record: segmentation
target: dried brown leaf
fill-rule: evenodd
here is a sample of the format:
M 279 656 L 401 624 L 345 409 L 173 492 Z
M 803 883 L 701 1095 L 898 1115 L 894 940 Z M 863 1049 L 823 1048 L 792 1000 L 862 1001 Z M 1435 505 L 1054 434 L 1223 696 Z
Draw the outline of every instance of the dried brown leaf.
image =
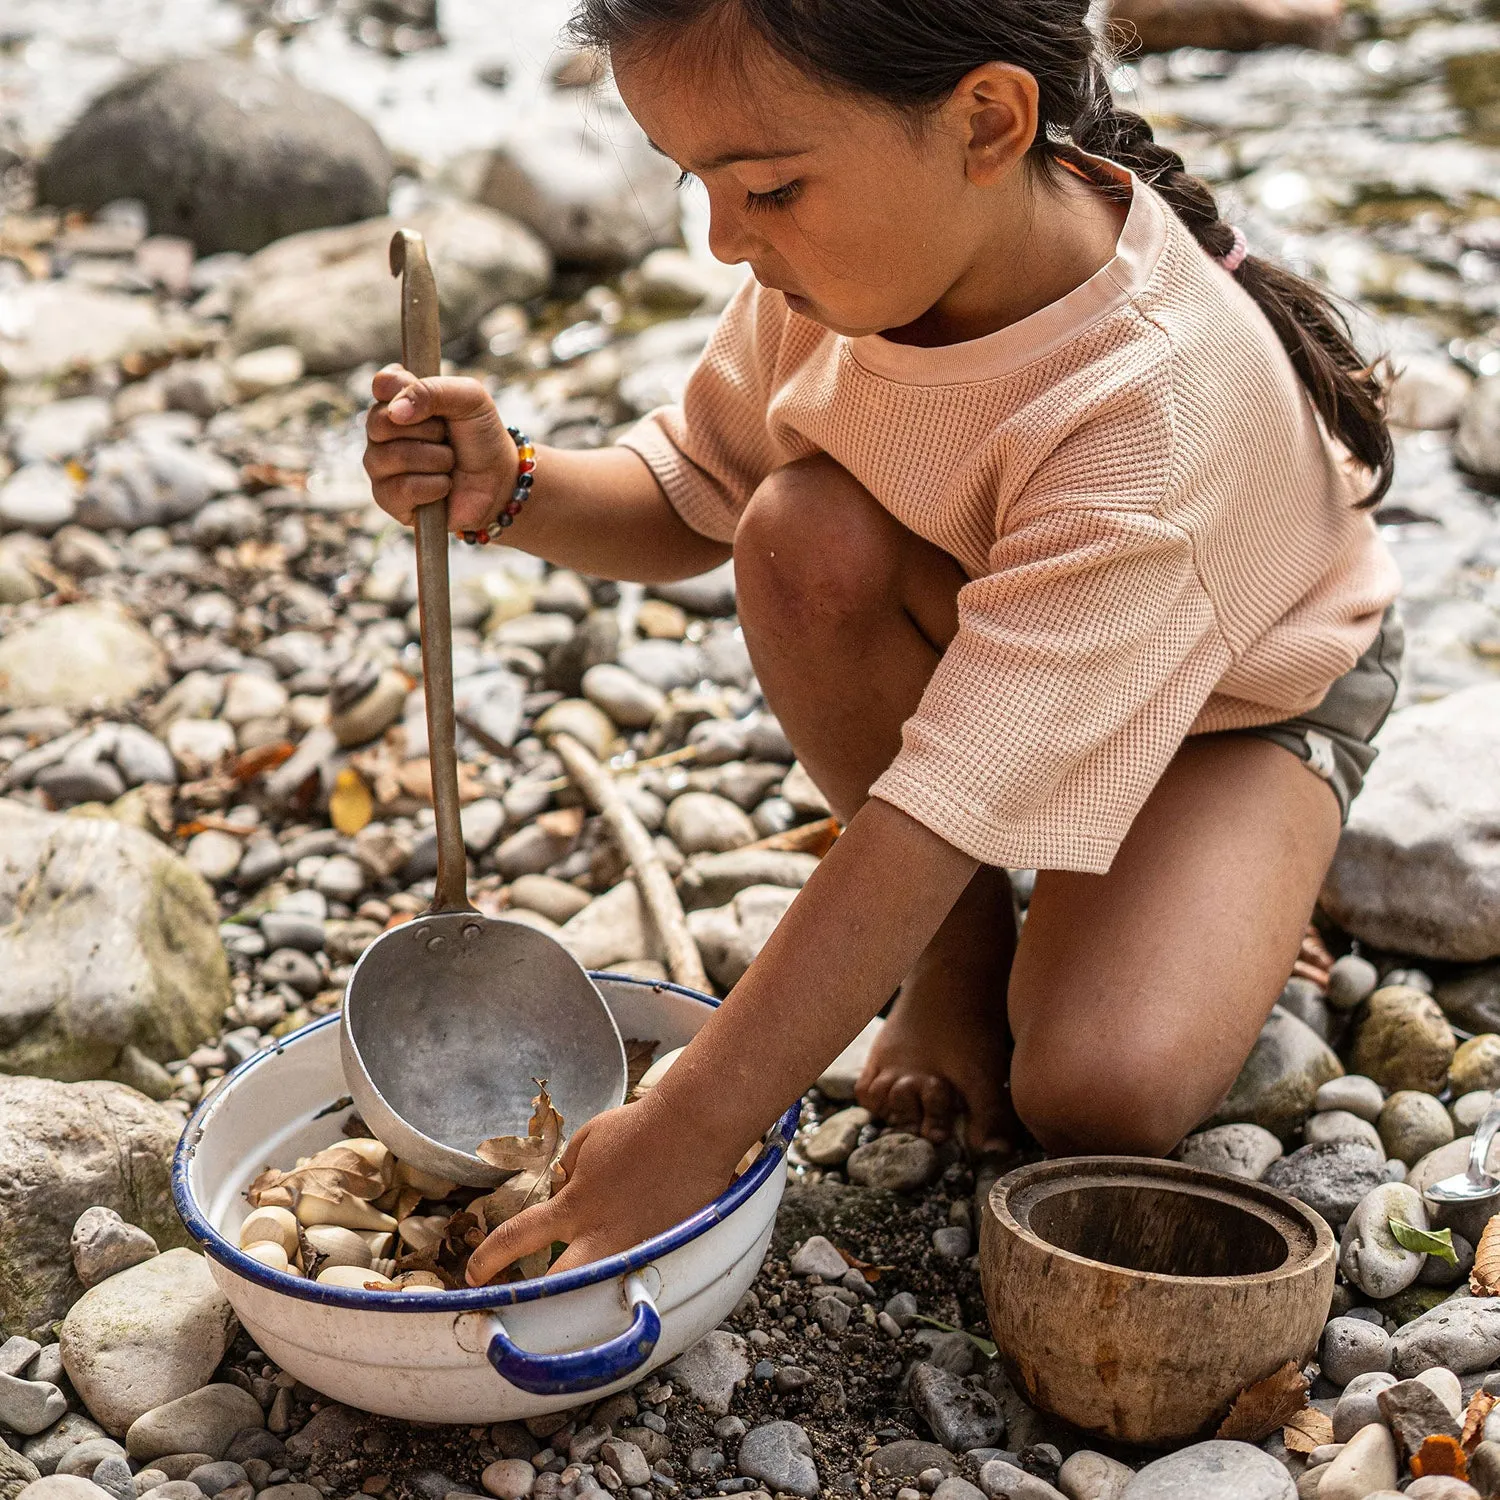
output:
M 1259 1442 L 1277 1429 L 1287 1426 L 1307 1406 L 1309 1384 L 1293 1360 L 1288 1362 L 1267 1377 L 1243 1389 L 1235 1399 L 1215 1436 L 1224 1440 Z
M 535 1080 L 540 1092 L 534 1099 L 528 1137 L 506 1136 L 492 1138 L 479 1144 L 475 1153 L 486 1163 L 500 1170 L 540 1172 L 550 1167 L 560 1152 L 564 1120 L 553 1106 L 544 1080 Z
M 626 1092 L 627 1098 L 631 1095 L 654 1061 L 659 1044 L 656 1040 L 624 1039 L 623 1043 L 627 1064 L 627 1077 Z
M 561 1170 L 554 1164 L 542 1172 L 525 1171 L 518 1172 L 487 1195 L 470 1202 L 469 1209 L 490 1232 L 529 1207 L 547 1201 L 560 1184 Z
M 253 1181 L 246 1193 L 253 1206 L 294 1206 L 303 1194 L 339 1204 L 350 1198 L 373 1200 L 385 1190 L 381 1177 L 359 1153 L 345 1146 L 335 1145 L 324 1149 L 297 1168 L 286 1171 L 269 1168 Z
M 1420 1449 L 1411 1457 L 1410 1464 L 1414 1477 L 1444 1476 L 1467 1480 L 1467 1461 L 1465 1453 L 1458 1440 L 1448 1435 L 1431 1435 L 1424 1440 Z
M 1494 1215 L 1487 1221 L 1476 1247 L 1474 1263 L 1469 1278 L 1470 1292 L 1476 1296 L 1491 1296 L 1500 1295 L 1500 1215 Z
M 1309 1454 L 1316 1448 L 1333 1442 L 1332 1417 L 1310 1406 L 1298 1413 L 1283 1428 L 1283 1442 L 1289 1452 Z
M 585 819 L 585 810 L 581 805 L 541 813 L 533 821 L 549 835 L 560 840 L 576 838 L 582 830 Z
M 1491 1410 L 1496 1404 L 1498 1398 L 1480 1389 L 1474 1393 L 1466 1410 L 1462 1430 L 1461 1443 L 1466 1451 L 1471 1452 L 1481 1439 L 1485 1420 Z
M 842 830 L 836 818 L 829 817 L 768 836 L 746 847 L 751 849 L 811 853 L 821 859 L 826 854 Z

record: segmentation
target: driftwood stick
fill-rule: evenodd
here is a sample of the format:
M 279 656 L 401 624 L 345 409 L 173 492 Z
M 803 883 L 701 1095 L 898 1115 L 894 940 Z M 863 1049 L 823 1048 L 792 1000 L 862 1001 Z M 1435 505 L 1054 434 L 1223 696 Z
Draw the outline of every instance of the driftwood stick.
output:
M 629 865 L 644 903 L 665 945 L 669 972 L 675 982 L 703 993 L 711 990 L 696 944 L 690 933 L 673 881 L 644 826 L 624 801 L 610 774 L 580 742 L 563 732 L 553 736 L 552 743 L 570 777 L 591 806 L 598 811 Z

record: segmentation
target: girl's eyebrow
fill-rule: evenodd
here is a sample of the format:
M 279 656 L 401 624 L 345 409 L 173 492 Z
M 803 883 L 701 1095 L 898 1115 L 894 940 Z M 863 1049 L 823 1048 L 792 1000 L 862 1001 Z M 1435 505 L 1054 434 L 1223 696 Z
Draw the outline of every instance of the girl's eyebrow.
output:
M 721 153 L 702 163 L 694 170 L 698 172 L 709 171 L 744 162 L 764 162 L 795 158 L 810 153 L 811 147 L 782 149 L 774 151 L 757 151 L 733 150 Z M 671 159 L 665 151 L 648 138 L 647 142 L 652 150 Z

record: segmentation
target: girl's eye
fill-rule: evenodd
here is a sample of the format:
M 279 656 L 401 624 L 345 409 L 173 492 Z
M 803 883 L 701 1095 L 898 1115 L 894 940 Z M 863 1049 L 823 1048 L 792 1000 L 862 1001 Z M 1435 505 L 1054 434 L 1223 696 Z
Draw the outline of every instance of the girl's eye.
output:
M 767 193 L 746 192 L 745 207 L 747 211 L 764 211 L 784 206 L 792 201 L 799 194 L 802 185 L 800 181 L 795 180 Z
M 674 186 L 679 189 L 685 186 L 691 179 L 692 173 L 686 170 L 682 170 Z

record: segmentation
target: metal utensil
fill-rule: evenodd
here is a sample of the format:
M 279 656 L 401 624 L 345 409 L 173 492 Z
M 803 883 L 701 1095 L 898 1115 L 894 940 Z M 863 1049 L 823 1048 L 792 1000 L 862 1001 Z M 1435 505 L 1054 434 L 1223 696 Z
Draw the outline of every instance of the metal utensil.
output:
M 448 573 L 448 507 L 446 499 L 417 509 L 415 527 L 421 645 L 437 844 L 436 890 L 429 912 L 383 934 L 361 955 L 348 984 L 341 1024 L 341 1055 L 347 1085 L 366 1124 L 400 1159 L 437 1176 L 475 1186 L 491 1186 L 506 1176 L 474 1155 L 480 1141 L 499 1134 L 525 1134 L 537 1078 L 546 1080 L 555 1105 L 571 1128 L 624 1101 L 627 1062 L 618 1028 L 600 992 L 571 954 L 550 936 L 517 922 L 483 917 L 469 902 L 459 808 Z M 402 229 L 391 242 L 391 272 L 402 277 L 402 338 L 404 366 L 419 377 L 439 374 L 440 344 L 436 287 L 421 235 Z
M 1500 1127 L 1500 1099 L 1489 1107 L 1476 1128 L 1470 1147 L 1466 1170 L 1432 1184 L 1425 1191 L 1425 1197 L 1439 1203 L 1468 1203 L 1491 1197 L 1500 1197 L 1500 1181 L 1488 1172 L 1485 1165 L 1491 1143 Z

